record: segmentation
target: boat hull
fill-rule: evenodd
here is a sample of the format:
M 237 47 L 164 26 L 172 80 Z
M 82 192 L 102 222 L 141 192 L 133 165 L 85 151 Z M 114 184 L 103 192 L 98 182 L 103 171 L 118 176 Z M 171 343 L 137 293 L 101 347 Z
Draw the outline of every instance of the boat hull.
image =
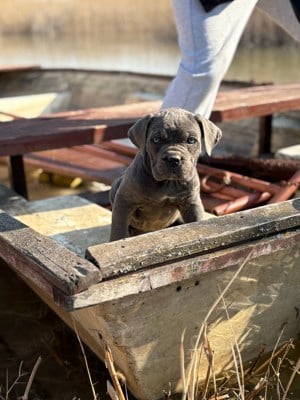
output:
M 101 228 L 85 227 L 80 232 L 89 238 L 89 243 L 82 243 L 81 253 L 87 245 L 87 266 L 92 272 L 91 279 L 87 271 L 84 275 L 84 280 L 74 288 L 61 283 L 61 276 L 55 277 L 47 262 L 49 256 L 40 252 L 52 252 L 51 241 L 34 255 L 22 249 L 20 237 L 22 229 L 13 230 L 13 218 L 8 216 L 1 221 L 0 250 L 1 258 L 23 278 L 26 282 L 70 327 L 78 332 L 80 338 L 103 360 L 107 346 L 111 349 L 117 370 L 124 374 L 129 389 L 137 398 L 153 400 L 161 398 L 164 390 L 181 391 L 181 364 L 180 355 L 181 338 L 184 331 L 185 369 L 188 367 L 198 333 L 203 323 L 207 323 L 207 336 L 214 353 L 214 366 L 216 375 L 233 367 L 232 344 L 237 341 L 243 362 L 253 359 L 259 354 L 262 346 L 270 352 L 277 343 L 296 337 L 299 332 L 300 270 L 300 199 L 296 199 L 197 223 L 185 225 L 112 243 L 105 243 L 108 235 L 109 212 L 92 204 L 94 218 L 105 212 L 102 229 L 107 233 L 102 237 L 103 243 L 98 245 Z M 27 223 L 23 231 L 27 238 L 35 235 L 41 244 L 47 239 L 37 231 L 45 228 L 37 226 L 38 217 L 42 214 L 45 221 L 50 206 L 52 219 L 54 210 L 60 215 L 56 220 L 65 225 L 59 235 L 59 223 L 55 225 L 55 234 L 51 235 L 54 245 L 57 241 L 74 251 L 75 231 L 79 231 L 79 226 L 74 227 L 74 233 L 64 231 L 66 226 L 71 226 L 70 217 L 80 221 L 79 214 L 86 215 L 89 205 L 88 201 L 78 198 L 77 208 L 69 201 L 77 216 L 71 217 L 65 206 L 66 200 L 62 203 L 49 200 L 30 203 L 29 213 L 26 218 L 26 202 L 22 203 L 23 211 L 18 207 L 17 219 Z M 207 361 L 203 355 L 198 374 L 203 379 L 207 369 Z M 224 296 L 220 298 L 220 292 L 228 286 Z M 25 262 L 15 263 L 16 255 Z M 99 272 L 97 276 L 92 268 L 95 264 Z M 77 234 L 77 246 L 82 242 Z M 54 268 L 67 268 L 64 264 Z

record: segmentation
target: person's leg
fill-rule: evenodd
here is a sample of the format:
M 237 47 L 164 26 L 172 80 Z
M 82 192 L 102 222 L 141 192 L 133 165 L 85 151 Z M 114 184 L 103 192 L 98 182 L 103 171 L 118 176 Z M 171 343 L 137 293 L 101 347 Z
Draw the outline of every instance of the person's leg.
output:
M 260 0 L 257 4 L 258 8 L 268 15 L 280 26 L 291 36 L 296 40 L 300 42 L 300 24 L 297 19 L 291 4 L 289 0 Z
M 231 62 L 237 46 L 248 20 L 258 0 L 238 0 L 218 6 L 209 13 L 205 12 L 199 0 L 173 0 L 173 8 L 178 34 L 178 39 L 182 57 L 176 76 L 170 85 L 165 96 L 162 108 L 175 107 L 180 107 L 207 117 L 210 115 L 220 83 L 224 76 Z

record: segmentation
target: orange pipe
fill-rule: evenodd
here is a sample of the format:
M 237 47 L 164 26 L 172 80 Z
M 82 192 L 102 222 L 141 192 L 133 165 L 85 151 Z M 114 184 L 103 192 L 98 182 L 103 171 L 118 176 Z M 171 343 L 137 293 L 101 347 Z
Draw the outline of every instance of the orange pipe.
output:
M 197 169 L 200 174 L 205 175 L 214 175 L 220 177 L 224 176 L 224 172 L 230 178 L 232 182 L 234 182 L 246 187 L 262 192 L 269 192 L 275 195 L 281 190 L 279 186 L 265 181 L 245 176 L 228 171 L 226 171 L 206 166 L 202 164 L 197 164 Z
M 283 187 L 280 188 L 279 192 L 272 197 L 268 202 L 268 204 L 284 201 L 288 199 L 299 189 L 300 185 L 300 168 L 291 178 L 290 180 L 285 183 Z
M 213 208 L 213 210 L 212 210 L 215 215 L 220 216 L 228 214 L 235 212 L 240 211 L 246 208 L 249 208 L 255 205 L 268 200 L 271 196 L 271 193 L 267 192 L 263 192 L 259 193 L 251 193 L 247 195 L 240 197 L 236 199 L 223 204 L 221 204 Z
M 204 180 L 206 177 L 204 177 L 204 178 L 201 182 L 201 190 L 205 193 L 209 194 L 213 197 L 217 197 L 218 194 L 221 194 L 227 196 L 231 198 L 237 198 L 249 194 L 249 191 L 244 190 L 230 186 L 228 185 L 230 184 L 220 184 L 211 180 L 208 183 L 208 179 Z

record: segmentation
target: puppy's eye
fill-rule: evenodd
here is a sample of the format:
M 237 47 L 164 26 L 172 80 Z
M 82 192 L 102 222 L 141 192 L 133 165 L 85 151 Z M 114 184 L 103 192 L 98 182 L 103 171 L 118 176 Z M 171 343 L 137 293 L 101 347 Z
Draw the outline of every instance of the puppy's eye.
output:
M 152 141 L 156 144 L 158 144 L 161 140 L 159 136 L 155 136 L 157 137 L 153 137 Z
M 187 139 L 187 143 L 191 144 L 195 144 L 197 141 L 197 139 L 195 137 L 191 136 Z

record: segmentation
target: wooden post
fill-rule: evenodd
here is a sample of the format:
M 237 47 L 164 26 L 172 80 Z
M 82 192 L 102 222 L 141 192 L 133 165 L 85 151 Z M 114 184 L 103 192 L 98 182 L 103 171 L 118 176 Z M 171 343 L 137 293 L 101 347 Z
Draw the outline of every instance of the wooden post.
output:
M 259 154 L 270 153 L 271 151 L 271 146 L 272 126 L 272 114 L 268 115 L 267 115 L 260 117 L 259 136 L 259 147 L 258 152 Z
M 14 156 L 10 156 L 10 179 L 12 187 L 16 192 L 27 199 L 28 199 L 28 194 L 26 182 L 26 178 L 24 165 L 23 156 L 21 155 L 16 155 Z

